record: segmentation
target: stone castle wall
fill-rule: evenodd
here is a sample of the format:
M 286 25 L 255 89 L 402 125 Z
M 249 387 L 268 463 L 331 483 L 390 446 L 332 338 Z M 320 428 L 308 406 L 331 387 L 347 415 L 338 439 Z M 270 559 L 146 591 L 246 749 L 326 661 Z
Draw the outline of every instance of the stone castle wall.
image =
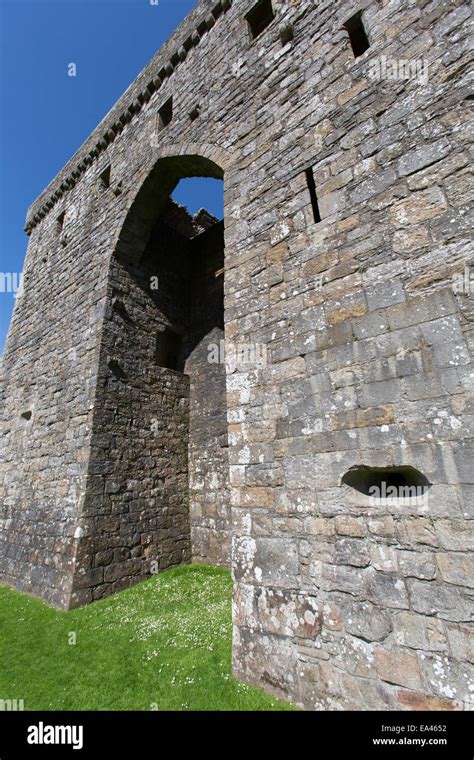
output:
M 454 709 L 472 706 L 472 541 L 472 300 L 469 283 L 467 72 L 464 65 L 470 13 L 468 3 L 442 0 L 272 1 L 274 20 L 254 39 L 245 16 L 255 0 L 202 0 L 29 211 L 24 293 L 18 300 L 3 360 L 4 421 L 0 566 L 2 579 L 66 609 L 144 577 L 147 563 L 162 557 L 162 567 L 195 557 L 200 561 L 226 562 L 216 548 L 231 541 L 234 584 L 234 674 L 312 709 Z M 195 175 L 225 178 L 224 332 L 226 340 L 266 346 L 267 364 L 227 373 L 224 410 L 221 373 L 204 367 L 205 342 L 188 356 L 190 375 L 150 367 L 156 330 L 165 323 L 151 307 L 152 295 L 136 278 L 154 269 L 153 236 L 160 231 L 166 200 L 180 178 Z M 430 485 L 423 499 L 376 498 L 366 493 L 369 481 L 416 477 Z M 356 58 L 345 24 L 359 11 L 371 47 Z M 421 62 L 409 78 L 387 76 L 386 63 L 403 60 Z M 209 242 L 201 265 L 214 275 L 220 253 Z M 206 341 L 222 335 L 211 311 L 195 318 L 210 328 Z M 209 381 L 217 402 L 192 403 Z M 152 414 L 165 425 L 157 440 L 145 423 Z M 185 241 L 184 252 L 218 231 L 211 229 Z M 171 96 L 172 120 L 166 125 L 156 117 Z M 124 320 L 128 310 L 141 311 L 139 331 Z M 168 438 L 173 457 L 161 461 L 156 448 Z M 132 479 L 137 460 L 144 478 Z

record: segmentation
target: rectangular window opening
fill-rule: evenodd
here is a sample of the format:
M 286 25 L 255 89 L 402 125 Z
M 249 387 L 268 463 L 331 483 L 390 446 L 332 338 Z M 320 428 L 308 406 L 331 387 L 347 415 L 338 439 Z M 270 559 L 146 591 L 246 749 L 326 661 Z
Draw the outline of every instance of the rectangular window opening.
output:
M 311 167 L 305 170 L 306 178 L 310 196 L 312 208 L 313 212 L 314 222 L 317 223 L 321 222 L 321 217 L 318 202 L 314 177 L 313 170 Z
M 63 211 L 57 218 L 56 223 L 57 231 L 59 234 L 62 230 L 64 225 L 65 215 L 65 211 Z
M 252 39 L 258 37 L 273 20 L 275 16 L 272 5 L 271 0 L 258 0 L 255 6 L 246 14 L 245 18 L 249 26 L 250 32 Z
M 164 128 L 171 122 L 173 115 L 173 110 L 172 97 L 170 97 L 161 107 L 158 111 L 159 121 L 160 128 Z
M 369 42 L 362 20 L 362 13 L 360 10 L 346 22 L 344 26 L 348 33 L 354 55 L 356 58 L 362 55 L 370 46 Z
M 184 336 L 174 329 L 167 327 L 157 336 L 156 342 L 155 359 L 157 364 L 161 367 L 179 371 L 183 371 L 182 364 L 182 347 Z

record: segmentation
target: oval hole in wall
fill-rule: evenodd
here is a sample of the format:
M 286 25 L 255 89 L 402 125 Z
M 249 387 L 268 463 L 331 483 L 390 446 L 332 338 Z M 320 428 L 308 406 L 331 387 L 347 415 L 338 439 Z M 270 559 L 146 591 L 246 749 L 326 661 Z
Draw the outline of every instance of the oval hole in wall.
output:
M 377 498 L 404 498 L 424 494 L 432 486 L 424 474 L 410 465 L 379 468 L 360 465 L 352 468 L 343 476 L 342 483 L 365 495 Z

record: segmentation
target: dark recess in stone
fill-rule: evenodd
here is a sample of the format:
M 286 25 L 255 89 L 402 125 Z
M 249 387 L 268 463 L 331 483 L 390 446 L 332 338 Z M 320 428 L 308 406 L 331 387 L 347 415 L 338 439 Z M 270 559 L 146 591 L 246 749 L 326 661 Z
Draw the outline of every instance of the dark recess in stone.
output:
M 26 411 L 21 414 L 21 417 L 26 420 L 30 420 L 32 416 L 32 412 L 30 411 Z
M 57 229 L 58 233 L 62 231 L 64 223 L 65 217 L 65 211 L 63 211 L 57 218 Z
M 117 379 L 122 380 L 126 380 L 126 375 L 124 371 L 116 360 L 109 360 L 108 366 L 112 373 Z
M 349 35 L 354 57 L 360 57 L 370 46 L 369 41 L 362 21 L 361 12 L 359 11 L 350 18 L 344 25 Z
M 314 177 L 313 171 L 311 167 L 305 170 L 305 171 L 313 212 L 314 222 L 317 223 L 321 222 L 321 217 L 318 202 Z
M 248 23 L 252 40 L 259 36 L 272 21 L 275 18 L 272 6 L 271 0 L 259 0 L 253 8 L 246 14 L 245 18 Z
M 200 106 L 198 105 L 196 105 L 191 111 L 189 115 L 189 116 L 191 120 L 192 121 L 196 120 L 199 117 L 200 113 Z
M 123 301 L 117 299 L 113 299 L 112 306 L 114 312 L 118 315 L 126 322 L 133 325 L 133 321 L 128 313 Z
M 350 469 L 342 478 L 342 483 L 351 487 L 363 494 L 372 496 L 371 489 L 378 488 L 382 494 L 389 488 L 394 487 L 398 489 L 402 487 L 407 487 L 421 489 L 418 493 L 423 493 L 431 487 L 429 480 L 419 471 L 413 467 L 409 466 L 399 466 L 379 468 L 360 465 Z
M 177 331 L 167 326 L 157 337 L 155 356 L 156 361 L 159 366 L 173 370 L 182 371 L 183 367 L 183 363 L 180 359 L 181 352 L 184 336 Z
M 110 183 L 111 169 L 110 164 L 100 175 L 100 186 L 104 189 L 106 189 L 110 187 Z
M 159 124 L 161 128 L 166 127 L 172 120 L 173 114 L 173 110 L 172 97 L 170 97 L 161 107 L 158 111 L 159 119 Z
M 283 46 L 294 39 L 294 29 L 292 23 L 286 23 L 279 27 L 280 39 Z

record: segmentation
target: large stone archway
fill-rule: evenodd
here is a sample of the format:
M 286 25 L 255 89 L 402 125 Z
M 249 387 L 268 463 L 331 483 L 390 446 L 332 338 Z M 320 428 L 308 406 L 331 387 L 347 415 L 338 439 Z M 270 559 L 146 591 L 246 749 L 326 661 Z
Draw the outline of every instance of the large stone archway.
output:
M 208 363 L 208 346 L 223 339 L 224 224 L 204 212 L 193 217 L 171 200 L 171 193 L 181 178 L 196 176 L 224 177 L 221 168 L 200 156 L 181 156 L 159 159 L 143 183 L 126 216 L 110 265 L 96 390 L 89 476 L 78 526 L 81 534 L 78 542 L 71 605 L 82 604 L 122 588 L 154 572 L 194 559 L 219 564 L 230 563 L 227 437 L 224 365 Z
M 165 151 L 160 151 L 159 157 L 151 168 L 147 166 L 138 176 L 139 189 L 118 223 L 118 228 L 115 252 L 124 258 L 135 261 L 139 259 L 149 238 L 152 227 L 167 200 L 178 183 L 181 179 L 193 177 L 209 177 L 223 180 L 224 168 L 204 154 L 216 155 L 216 150 L 210 151 L 208 146 L 172 145 Z M 191 148 L 201 152 L 193 154 L 185 152 Z M 171 155 L 171 150 L 177 151 Z

